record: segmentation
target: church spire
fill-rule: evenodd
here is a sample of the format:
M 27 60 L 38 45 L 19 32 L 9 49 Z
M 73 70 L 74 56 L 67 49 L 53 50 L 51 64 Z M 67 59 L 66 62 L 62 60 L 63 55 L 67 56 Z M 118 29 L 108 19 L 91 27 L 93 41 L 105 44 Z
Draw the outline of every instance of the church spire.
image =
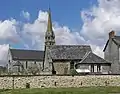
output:
M 52 28 L 52 24 L 51 15 L 50 9 L 49 7 L 48 15 L 48 19 L 47 30 L 45 36 L 45 46 L 50 47 L 50 46 L 55 44 L 55 35 Z
M 51 13 L 50 8 L 49 6 L 48 15 L 48 20 L 47 31 L 50 32 L 54 30 L 52 30 L 52 26 Z
M 50 9 L 49 7 L 48 15 L 48 19 L 47 30 L 45 34 L 45 53 L 44 58 L 43 67 L 44 71 L 51 71 L 52 73 L 52 65 L 48 62 L 52 62 L 49 60 L 51 60 L 49 55 L 49 51 L 52 46 L 55 45 L 55 35 L 53 30 L 52 29 L 52 25 L 51 14 Z

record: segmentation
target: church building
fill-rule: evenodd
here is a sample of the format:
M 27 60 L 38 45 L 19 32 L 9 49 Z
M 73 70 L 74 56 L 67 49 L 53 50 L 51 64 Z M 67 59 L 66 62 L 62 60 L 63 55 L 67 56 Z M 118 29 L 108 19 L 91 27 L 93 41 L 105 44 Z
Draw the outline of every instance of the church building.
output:
M 15 49 L 11 49 L 10 47 L 9 51 L 8 68 L 8 72 L 13 73 L 23 73 L 30 74 L 28 73 L 37 74 L 70 74 L 71 70 L 75 70 L 79 73 L 85 72 L 89 73 L 93 73 L 108 74 L 110 71 L 111 63 L 98 56 L 92 52 L 90 45 L 56 45 L 55 40 L 55 35 L 53 30 L 52 27 L 51 13 L 49 9 L 48 14 L 48 20 L 47 29 L 45 33 L 45 44 L 44 51 L 37 50 L 33 50 Z

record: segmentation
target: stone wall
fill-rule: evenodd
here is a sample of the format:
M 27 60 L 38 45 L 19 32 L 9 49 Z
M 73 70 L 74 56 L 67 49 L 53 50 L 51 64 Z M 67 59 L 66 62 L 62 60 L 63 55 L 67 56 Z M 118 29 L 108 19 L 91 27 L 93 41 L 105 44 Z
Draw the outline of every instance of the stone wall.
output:
M 54 67 L 54 68 L 56 72 L 56 74 L 69 74 L 70 72 L 70 62 L 55 62 L 53 63 Z
M 13 86 L 15 88 L 26 88 L 26 83 L 29 83 L 30 84 L 30 88 L 47 88 L 52 87 L 50 88 L 65 87 L 80 87 L 87 86 L 85 87 L 92 86 L 120 86 L 120 75 L 88 75 L 86 76 L 37 76 L 21 77 L 0 77 L 0 89 L 6 89 L 11 88 L 12 90 Z
M 110 61 L 111 61 L 111 72 L 114 74 L 119 74 L 120 73 L 120 69 L 119 56 L 119 46 L 115 44 L 115 42 L 111 39 L 109 39 L 109 42 L 106 49 L 104 53 L 104 59 Z

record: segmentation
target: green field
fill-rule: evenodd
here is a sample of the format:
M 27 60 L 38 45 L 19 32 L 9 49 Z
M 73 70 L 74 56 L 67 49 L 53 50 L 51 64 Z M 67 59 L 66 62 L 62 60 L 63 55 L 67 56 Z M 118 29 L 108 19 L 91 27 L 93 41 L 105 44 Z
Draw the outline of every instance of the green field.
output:
M 81 88 L 56 88 L 42 89 L 22 89 L 8 90 L 0 90 L 0 94 L 120 94 L 120 87 L 83 87 Z

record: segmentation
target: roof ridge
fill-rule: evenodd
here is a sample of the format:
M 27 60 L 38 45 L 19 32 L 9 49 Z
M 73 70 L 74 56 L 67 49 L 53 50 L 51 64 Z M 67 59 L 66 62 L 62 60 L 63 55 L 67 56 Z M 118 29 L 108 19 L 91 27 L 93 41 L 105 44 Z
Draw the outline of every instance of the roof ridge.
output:
M 79 45 L 73 44 L 75 45 L 52 45 L 55 46 L 91 46 L 89 45 Z
M 10 50 L 14 50 L 25 51 L 43 51 L 44 53 L 44 50 L 35 50 L 29 49 L 31 50 L 27 49 L 20 49 L 10 48 Z
M 94 53 L 91 53 L 94 55 L 100 58 L 100 59 L 104 59 L 103 60 L 110 63 L 110 61 L 106 60 L 103 58 Z
M 79 63 L 83 62 L 92 51 L 88 51 L 90 52 L 86 52 L 86 53 L 83 57 L 83 58 Z

